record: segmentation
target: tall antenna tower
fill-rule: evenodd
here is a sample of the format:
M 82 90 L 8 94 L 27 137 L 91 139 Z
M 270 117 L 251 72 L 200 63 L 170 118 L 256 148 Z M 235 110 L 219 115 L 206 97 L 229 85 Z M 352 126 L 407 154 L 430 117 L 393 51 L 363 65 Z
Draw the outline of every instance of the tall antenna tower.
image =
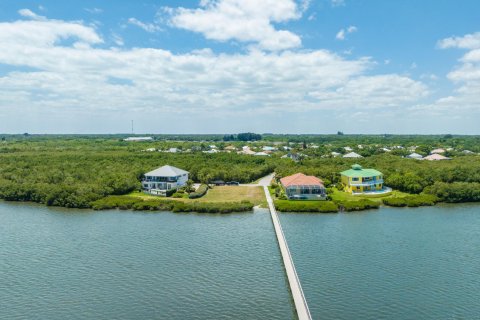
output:
M 134 134 L 134 122 L 135 121 L 131 120 L 131 133 Z

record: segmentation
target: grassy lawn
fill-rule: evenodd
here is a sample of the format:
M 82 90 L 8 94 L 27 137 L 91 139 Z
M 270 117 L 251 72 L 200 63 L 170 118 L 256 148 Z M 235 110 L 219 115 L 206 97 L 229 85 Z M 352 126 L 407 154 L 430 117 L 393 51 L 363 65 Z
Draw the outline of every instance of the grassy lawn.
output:
M 404 193 L 404 192 L 394 190 L 390 193 L 386 194 L 370 195 L 352 195 L 352 194 L 337 190 L 335 187 L 332 194 L 330 194 L 332 200 L 343 201 L 357 201 L 363 199 L 368 199 L 377 202 L 382 202 L 382 199 L 387 198 L 392 198 L 394 197 L 399 198 L 404 197 L 409 195 L 408 193 Z
M 160 200 L 164 199 L 180 201 L 191 202 L 195 201 L 200 202 L 238 202 L 243 200 L 247 200 L 251 202 L 255 205 L 259 205 L 266 206 L 266 200 L 263 189 L 262 187 L 227 186 L 216 186 L 209 190 L 206 195 L 198 199 L 178 198 L 166 198 L 149 195 L 136 191 L 133 192 L 127 195 L 141 198 L 145 200 Z

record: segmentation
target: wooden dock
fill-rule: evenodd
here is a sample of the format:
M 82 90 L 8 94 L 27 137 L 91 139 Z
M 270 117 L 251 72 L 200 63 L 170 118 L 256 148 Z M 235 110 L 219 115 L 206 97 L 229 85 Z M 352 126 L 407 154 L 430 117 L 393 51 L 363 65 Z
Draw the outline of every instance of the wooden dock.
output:
M 267 186 L 264 186 L 264 189 L 276 235 L 280 249 L 289 284 L 298 317 L 299 320 L 310 320 L 312 319 L 297 273 L 282 229 L 279 218 L 277 213 Z

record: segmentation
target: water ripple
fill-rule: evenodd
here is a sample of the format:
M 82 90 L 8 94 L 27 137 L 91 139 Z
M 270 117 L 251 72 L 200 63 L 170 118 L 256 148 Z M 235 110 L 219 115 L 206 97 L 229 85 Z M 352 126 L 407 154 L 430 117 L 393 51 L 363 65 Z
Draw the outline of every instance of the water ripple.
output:
M 478 205 L 466 205 L 411 209 L 386 209 L 358 214 L 314 215 L 282 214 L 281 220 L 312 315 L 316 319 L 480 319 L 480 258 L 478 254 L 480 247 L 480 218 Z
M 255 214 L 212 215 L 181 215 L 169 213 L 147 214 L 115 211 L 98 213 L 55 210 L 34 206 L 0 203 L 0 319 L 235 319 L 293 319 L 293 309 L 269 215 L 265 210 L 258 210 Z

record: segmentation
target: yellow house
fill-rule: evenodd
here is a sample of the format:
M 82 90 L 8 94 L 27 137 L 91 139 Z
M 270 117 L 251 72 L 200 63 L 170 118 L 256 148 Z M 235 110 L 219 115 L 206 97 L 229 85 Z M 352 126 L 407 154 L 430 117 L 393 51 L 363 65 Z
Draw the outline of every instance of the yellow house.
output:
M 380 191 L 384 190 L 383 178 L 383 174 L 375 169 L 363 169 L 361 165 L 354 164 L 351 169 L 341 172 L 341 181 L 345 186 L 344 192 L 355 193 L 362 193 Z

